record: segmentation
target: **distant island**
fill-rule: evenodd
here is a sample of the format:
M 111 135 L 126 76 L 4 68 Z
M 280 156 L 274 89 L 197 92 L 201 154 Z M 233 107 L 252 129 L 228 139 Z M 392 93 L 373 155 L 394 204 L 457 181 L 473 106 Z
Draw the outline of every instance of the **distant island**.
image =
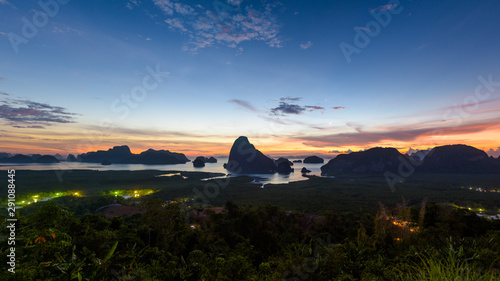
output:
M 5 153 L 1 153 L 0 156 L 0 163 L 14 163 L 18 164 L 25 163 L 45 163 L 43 164 L 59 163 L 60 161 L 55 157 L 51 155 L 43 155 L 36 154 L 29 156 L 30 155 L 17 154 L 13 156 L 8 155 L 10 154 Z
M 321 174 L 325 176 L 331 176 L 343 174 L 383 174 L 387 172 L 395 174 L 404 174 L 409 172 L 430 173 L 461 173 L 465 174 L 500 173 L 500 158 L 489 157 L 486 152 L 470 146 L 460 144 L 456 145 L 439 146 L 425 153 L 417 153 L 413 155 L 401 154 L 397 149 L 377 147 L 365 151 L 339 155 L 321 167 Z M 245 136 L 241 136 L 233 142 L 228 161 L 224 166 L 229 172 L 237 174 L 269 174 L 276 173 L 287 174 L 293 171 L 293 163 L 284 157 L 274 160 L 260 152 Z M 316 163 L 324 163 L 323 159 L 317 156 L 309 156 L 304 159 L 303 164 Z M 310 172 L 306 167 L 300 171 L 304 173 Z
M 316 156 L 309 156 L 304 159 L 303 163 L 324 163 L 324 159 L 320 157 Z
M 139 154 L 133 154 L 128 146 L 124 145 L 122 146 L 116 146 L 106 151 L 102 150 L 81 154 L 76 157 L 77 161 L 83 162 L 100 163 L 123 164 L 183 164 L 190 161 L 184 154 L 180 153 L 171 152 L 167 150 L 156 150 L 150 149 Z
M 205 165 L 205 163 L 217 163 L 217 159 L 213 157 L 209 157 L 199 156 L 193 162 L 193 166 L 196 167 L 204 167 Z
M 269 174 L 276 173 L 278 168 L 274 161 L 255 148 L 254 145 L 249 142 L 248 138 L 244 136 L 240 136 L 234 143 L 230 151 L 228 162 L 224 166 L 229 172 L 237 174 Z
M 425 173 L 496 174 L 500 173 L 500 157 L 494 158 L 482 150 L 463 144 L 437 146 L 435 148 L 415 152 L 409 155 L 400 153 L 397 149 L 388 147 L 376 147 L 363 151 L 346 154 L 340 154 L 321 167 L 321 176 L 334 176 L 344 174 L 383 174 L 389 172 L 396 175 L 408 173 Z M 184 164 L 191 161 L 182 153 L 172 152 L 168 150 L 159 150 L 149 149 L 138 154 L 134 154 L 127 145 L 123 145 L 104 150 L 93 151 L 77 155 L 68 154 L 65 160 L 62 155 L 19 154 L 0 152 L 0 163 L 29 164 L 33 163 L 50 164 L 62 161 L 72 162 L 99 163 L 103 165 L 122 164 Z M 294 172 L 294 163 L 315 164 L 324 163 L 324 159 L 315 155 L 309 156 L 303 156 L 305 160 L 297 160 L 291 161 L 287 158 L 281 157 L 276 160 L 265 155 L 252 144 L 246 136 L 240 136 L 234 142 L 230 150 L 228 162 L 222 165 L 231 174 L 289 174 Z M 217 159 L 213 157 L 198 156 L 193 162 L 194 167 L 204 168 L 206 163 L 217 163 Z M 304 174 L 312 172 L 305 167 L 299 171 Z
M 483 151 L 473 147 L 459 144 L 460 145 L 449 145 L 436 147 L 429 152 L 422 158 L 418 155 L 411 155 L 402 154 L 394 148 L 383 148 L 379 147 L 360 152 L 353 152 L 349 154 L 342 154 L 331 160 L 325 165 L 321 167 L 322 175 L 357 174 L 380 173 L 390 172 L 394 174 L 403 174 L 411 172 L 428 173 L 448 173 L 477 174 L 500 173 L 500 157 L 496 158 L 490 157 Z

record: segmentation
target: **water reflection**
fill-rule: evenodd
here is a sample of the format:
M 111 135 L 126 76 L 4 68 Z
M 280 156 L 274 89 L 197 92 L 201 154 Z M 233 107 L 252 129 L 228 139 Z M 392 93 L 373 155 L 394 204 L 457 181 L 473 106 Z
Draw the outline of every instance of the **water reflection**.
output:
M 202 180 L 217 179 L 221 179 L 231 177 L 240 176 L 240 174 L 228 174 L 227 170 L 223 168 L 223 163 L 227 163 L 227 158 L 218 158 L 218 163 L 206 163 L 204 167 L 193 167 L 193 164 L 190 162 L 183 164 L 153 165 L 137 164 L 113 164 L 108 166 L 104 166 L 97 163 L 63 162 L 52 164 L 37 164 L 33 163 L 27 164 L 4 164 L 0 165 L 0 170 L 16 169 L 17 170 L 63 170 L 78 169 L 104 171 L 130 170 L 128 171 L 145 170 L 176 171 L 173 173 L 168 173 L 162 176 L 167 176 L 180 175 L 178 171 L 188 171 L 214 173 L 221 173 L 226 175 Z M 294 163 L 293 167 L 295 172 L 288 175 L 276 174 L 246 174 L 254 179 L 254 183 L 263 185 L 270 184 L 279 184 L 297 181 L 307 180 L 307 178 L 302 176 L 301 169 L 305 167 L 312 172 L 307 175 L 321 176 L 320 167 L 325 164 L 314 164 Z M 292 161 L 295 159 L 289 159 Z

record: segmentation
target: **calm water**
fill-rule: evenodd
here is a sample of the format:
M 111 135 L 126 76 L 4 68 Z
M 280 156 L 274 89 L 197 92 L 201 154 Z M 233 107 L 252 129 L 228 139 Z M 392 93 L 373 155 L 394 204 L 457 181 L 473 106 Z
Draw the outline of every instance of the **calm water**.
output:
M 214 173 L 221 173 L 228 174 L 227 170 L 223 168 L 223 164 L 227 162 L 227 158 L 218 158 L 218 163 L 206 163 L 206 166 L 202 168 L 195 168 L 191 162 L 183 164 L 154 165 L 134 164 L 113 164 L 108 166 L 104 166 L 98 163 L 64 162 L 53 164 L 0 164 L 0 170 L 14 169 L 19 170 L 58 170 L 81 169 L 97 170 L 101 171 L 116 170 L 150 170 L 173 171 L 194 171 Z M 314 164 L 294 163 L 293 167 L 296 171 L 288 175 L 272 174 L 249 174 L 249 176 L 253 177 L 256 183 L 263 184 L 274 183 L 272 184 L 282 183 L 286 183 L 294 181 L 307 180 L 299 171 L 304 167 L 312 171 L 308 174 L 320 176 L 320 167 L 325 164 Z M 231 177 L 236 175 L 227 175 Z

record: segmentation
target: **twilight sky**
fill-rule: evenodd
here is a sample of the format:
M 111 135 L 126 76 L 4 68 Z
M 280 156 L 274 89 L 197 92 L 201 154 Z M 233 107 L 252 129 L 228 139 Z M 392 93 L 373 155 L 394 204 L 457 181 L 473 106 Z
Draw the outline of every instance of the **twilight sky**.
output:
M 182 152 L 189 156 L 227 154 L 233 141 L 244 134 L 264 153 L 275 155 L 334 154 L 380 146 L 392 146 L 405 153 L 409 148 L 422 149 L 438 145 L 464 143 L 480 148 L 495 156 L 500 155 L 500 30 L 500 1 L 411 1 L 309 0 L 305 1 L 217 0 L 202 1 L 152 0 L 58 0 L 26 1 L 0 0 L 0 152 L 65 154 L 106 149 L 116 145 L 129 145 L 134 153 L 151 148 Z

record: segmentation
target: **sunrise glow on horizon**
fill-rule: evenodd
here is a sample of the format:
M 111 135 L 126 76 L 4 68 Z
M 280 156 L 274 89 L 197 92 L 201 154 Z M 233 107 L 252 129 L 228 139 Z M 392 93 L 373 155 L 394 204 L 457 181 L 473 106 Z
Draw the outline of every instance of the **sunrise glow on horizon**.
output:
M 403 152 L 451 144 L 466 144 L 483 150 L 493 157 L 500 157 L 500 37 L 496 36 L 499 19 L 500 2 L 491 0 L 466 3 L 448 0 L 432 6 L 418 1 L 252 1 L 238 0 L 218 1 L 135 0 L 121 1 L 22 1 L 0 0 L 0 141 L 0 153 L 76 154 L 126 145 L 136 154 L 151 148 L 183 153 L 189 157 L 227 155 L 236 137 L 245 136 L 263 153 L 274 156 L 334 155 L 376 147 L 393 147 Z

